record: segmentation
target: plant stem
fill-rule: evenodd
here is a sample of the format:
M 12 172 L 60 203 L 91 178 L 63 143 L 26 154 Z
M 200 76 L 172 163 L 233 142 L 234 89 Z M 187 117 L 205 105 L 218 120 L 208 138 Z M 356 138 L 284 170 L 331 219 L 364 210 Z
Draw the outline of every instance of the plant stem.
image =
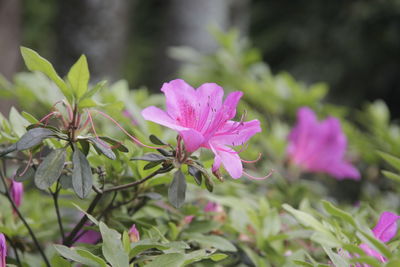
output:
M 0 176 L 6 191 L 6 196 L 11 204 L 14 210 L 23 223 L 24 225 L 27 229 L 35 245 L 39 251 L 42 257 L 45 262 L 46 266 L 51 267 L 51 266 L 46 256 L 37 239 L 33 231 L 21 213 L 11 197 L 5 179 L 4 173 L 2 171 L 0 175 Z
M 103 190 L 103 193 L 106 193 L 115 191 L 122 190 L 132 187 L 136 186 L 143 183 L 152 178 L 158 174 L 162 173 L 166 171 L 166 169 L 162 168 L 150 174 L 144 178 L 140 180 L 130 183 L 106 189 Z
M 127 184 L 119 186 L 117 186 L 107 189 L 102 190 L 104 191 L 96 190 L 97 196 L 93 199 L 86 212 L 87 214 L 91 214 L 92 213 L 104 194 L 116 191 L 125 189 L 136 186 L 145 182 L 158 174 L 163 173 L 169 171 L 171 167 L 170 166 L 166 168 L 161 168 L 152 173 L 146 177 L 140 180 Z M 71 246 L 76 238 L 76 237 L 79 232 L 83 227 L 87 221 L 88 219 L 86 213 L 76 225 L 71 232 L 65 239 L 63 243 L 63 245 L 67 246 Z
M 71 246 L 73 243 L 75 237 L 85 224 L 88 219 L 86 213 L 76 225 L 69 235 L 66 237 L 63 243 L 63 245 L 67 246 Z M 103 195 L 98 193 L 94 199 L 92 201 L 86 212 L 87 214 L 91 214 L 95 208 L 98 203 L 101 199 Z
M 10 239 L 7 235 L 5 236 L 11 246 L 12 247 L 15 254 L 16 260 L 18 264 L 18 266 L 22 266 L 19 256 L 18 250 L 17 249 L 14 243 L 11 238 Z
M 60 231 L 62 238 L 63 243 L 65 239 L 65 234 L 62 222 L 59 206 L 58 202 L 58 198 L 60 190 L 59 185 L 59 181 L 57 181 L 56 190 L 57 191 L 53 192 L 49 189 L 51 194 L 52 194 L 53 199 L 54 203 L 55 211 L 56 211 L 57 219 Z

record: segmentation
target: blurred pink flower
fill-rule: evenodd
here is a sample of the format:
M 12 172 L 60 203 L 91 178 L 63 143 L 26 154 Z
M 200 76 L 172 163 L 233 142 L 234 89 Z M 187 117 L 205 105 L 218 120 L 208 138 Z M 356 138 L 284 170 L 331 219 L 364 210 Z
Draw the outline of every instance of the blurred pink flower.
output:
M 392 213 L 386 211 L 381 214 L 378 222 L 372 231 L 375 237 L 376 238 L 385 243 L 390 241 L 397 233 L 397 222 L 400 218 L 397 214 Z M 387 259 L 381 254 L 364 243 L 359 246 L 368 255 L 376 258 L 383 263 L 387 262 Z M 362 265 L 358 264 L 358 267 L 364 266 L 362 267 L 369 267 L 369 265 Z
M 297 115 L 298 120 L 296 125 L 292 130 L 288 138 L 289 144 L 287 149 L 288 155 L 295 164 L 310 172 L 325 172 L 340 180 L 348 178 L 356 180 L 360 180 L 360 173 L 354 166 L 344 160 L 345 153 L 347 148 L 347 141 L 346 137 L 342 131 L 339 120 L 333 117 L 329 117 L 325 120 L 320 122 L 317 119 L 315 113 L 309 108 L 303 107 L 298 110 Z
M 212 150 L 215 155 L 215 160 L 213 166 L 213 172 L 217 171 L 222 163 L 232 178 L 240 178 L 243 173 L 243 169 L 242 162 L 237 152 L 228 146 L 235 146 L 242 145 L 255 134 L 261 131 L 259 120 L 254 120 L 246 122 L 240 121 L 241 122 L 232 121 L 236 114 L 236 107 L 243 93 L 239 91 L 233 92 L 228 95 L 224 101 L 222 101 L 224 93 L 223 88 L 214 83 L 205 83 L 195 90 L 183 80 L 177 79 L 163 85 L 161 91 L 166 95 L 166 100 L 167 112 L 153 106 L 148 107 L 141 112 L 144 118 L 172 129 L 178 131 L 184 142 L 186 151 L 193 152 L 202 147 Z
M 194 215 L 187 215 L 189 216 L 185 216 L 183 222 L 186 224 L 190 224 L 193 220 L 195 217 Z
M 140 241 L 140 234 L 138 230 L 137 229 L 135 224 L 133 224 L 130 229 L 129 232 L 130 241 L 132 242 L 136 242 Z
M 10 190 L 11 196 L 12 199 L 17 207 L 18 207 L 21 205 L 23 197 L 24 192 L 23 183 L 14 181 L 15 180 L 11 180 Z
M 204 208 L 204 212 L 223 212 L 223 207 L 219 204 L 215 202 L 209 201 Z
M 77 235 L 79 237 L 76 240 L 77 243 L 91 244 L 95 244 L 99 242 L 100 239 L 101 241 L 101 234 L 98 232 L 99 231 L 82 229 L 82 230 L 79 231 Z M 85 225 L 90 227 L 90 223 L 86 223 Z
M 3 233 L 0 233 L 0 267 L 6 267 L 6 263 L 7 249 L 5 237 Z

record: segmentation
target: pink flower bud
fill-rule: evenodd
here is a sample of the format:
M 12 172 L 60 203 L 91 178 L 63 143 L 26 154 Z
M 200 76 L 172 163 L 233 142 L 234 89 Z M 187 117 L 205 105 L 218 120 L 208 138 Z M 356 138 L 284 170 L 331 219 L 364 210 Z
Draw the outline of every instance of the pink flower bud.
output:
M 6 242 L 4 234 L 0 233 L 0 267 L 6 267 L 6 261 L 7 249 Z
M 204 208 L 204 212 L 223 212 L 223 207 L 219 204 L 215 202 L 209 201 Z
M 11 197 L 17 207 L 18 207 L 21 205 L 23 197 L 24 192 L 23 183 L 17 182 L 13 180 L 12 181 L 10 188 Z
M 140 241 L 140 235 L 138 230 L 137 229 L 135 224 L 133 224 L 129 231 L 129 235 L 131 243 L 132 242 L 136 242 Z

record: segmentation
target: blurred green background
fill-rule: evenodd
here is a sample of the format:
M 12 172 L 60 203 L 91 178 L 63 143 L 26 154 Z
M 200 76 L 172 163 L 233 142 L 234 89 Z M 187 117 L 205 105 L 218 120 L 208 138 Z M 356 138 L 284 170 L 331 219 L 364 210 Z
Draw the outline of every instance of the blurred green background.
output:
M 0 72 L 9 78 L 22 67 L 18 46 L 23 45 L 34 49 L 54 62 L 59 72 L 64 75 L 67 67 L 83 53 L 88 55 L 94 79 L 108 78 L 112 80 L 127 79 L 132 88 L 144 85 L 156 93 L 164 81 L 176 78 L 180 63 L 169 56 L 168 48 L 172 46 L 189 46 L 204 53 L 212 53 L 217 46 L 209 31 L 213 28 L 227 30 L 233 27 L 239 29 L 242 37 L 248 37 L 253 46 L 260 50 L 263 60 L 268 63 L 273 73 L 288 71 L 297 79 L 309 84 L 320 81 L 327 82 L 331 87 L 329 99 L 334 102 L 358 107 L 366 100 L 381 98 L 386 101 L 394 117 L 399 117 L 400 110 L 396 102 L 399 98 L 400 56 L 400 0 L 375 1 L 356 0 L 352 1 L 289 0 L 283 1 L 265 0 L 125 0 L 103 1 L 77 0 L 66 1 L 46 0 L 35 1 L 25 0 L 2 0 L 0 4 Z

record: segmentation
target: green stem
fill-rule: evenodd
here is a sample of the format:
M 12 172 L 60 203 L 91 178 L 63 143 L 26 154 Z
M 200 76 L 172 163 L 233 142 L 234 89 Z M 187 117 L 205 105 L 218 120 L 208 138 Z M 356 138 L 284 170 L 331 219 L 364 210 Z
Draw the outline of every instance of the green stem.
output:
M 62 220 L 59 207 L 58 198 L 60 190 L 59 183 L 59 181 L 57 181 L 56 190 L 57 191 L 53 192 L 49 189 L 51 194 L 52 194 L 54 205 L 56 213 L 58 223 L 60 231 L 62 238 L 63 243 L 65 239 L 65 234 L 62 222 Z

